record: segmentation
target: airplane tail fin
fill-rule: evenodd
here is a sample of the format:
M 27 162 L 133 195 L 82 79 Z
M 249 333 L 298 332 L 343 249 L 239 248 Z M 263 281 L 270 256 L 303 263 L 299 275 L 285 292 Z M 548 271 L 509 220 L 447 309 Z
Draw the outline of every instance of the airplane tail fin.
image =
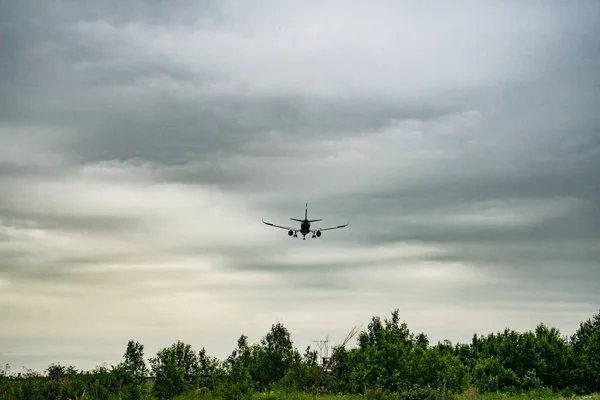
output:
M 322 221 L 322 219 L 318 219 L 308 220 L 307 215 L 307 204 L 306 202 L 305 215 L 305 219 L 312 223 L 313 222 Z
M 310 223 L 311 222 L 315 222 L 320 221 L 323 219 L 319 219 L 309 220 L 308 219 L 307 216 L 307 204 L 306 202 L 305 209 L 305 213 L 304 220 L 308 220 Z M 290 218 L 290 220 L 301 222 L 303 222 L 303 220 L 294 218 Z

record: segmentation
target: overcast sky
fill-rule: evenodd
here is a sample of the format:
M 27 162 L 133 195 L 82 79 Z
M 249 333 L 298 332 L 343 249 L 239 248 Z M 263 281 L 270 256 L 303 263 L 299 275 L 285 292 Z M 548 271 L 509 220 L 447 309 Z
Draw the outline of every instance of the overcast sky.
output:
M 179 339 L 222 359 L 234 349 L 242 332 L 256 343 L 278 320 L 284 323 L 300 351 L 329 335 L 337 344 L 354 325 L 367 325 L 374 314 L 387 318 L 395 307 L 413 332 L 426 332 L 432 341 L 470 342 L 473 333 L 534 329 L 541 321 L 569 334 L 600 309 L 600 51 L 599 2 L 413 1 L 182 1 L 24 2 L 0 1 L 0 362 L 42 371 L 53 361 L 86 369 L 119 362 L 130 337 L 144 344 L 147 358 Z M 289 238 L 286 231 L 262 225 L 261 218 L 284 226 L 303 216 L 306 201 L 309 218 L 323 218 L 316 226 L 334 226 L 350 221 L 348 228 L 326 232 L 318 239 Z

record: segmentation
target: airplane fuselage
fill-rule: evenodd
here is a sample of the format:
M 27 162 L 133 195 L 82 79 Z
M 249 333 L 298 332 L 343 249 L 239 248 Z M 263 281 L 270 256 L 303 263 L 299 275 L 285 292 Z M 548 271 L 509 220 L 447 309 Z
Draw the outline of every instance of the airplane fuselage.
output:
M 296 236 L 296 232 L 300 233 L 303 237 L 305 240 L 305 236 L 310 233 L 310 229 L 311 223 L 312 221 L 305 217 L 304 219 L 300 219 L 290 218 L 295 221 L 300 222 L 300 229 L 296 231 L 292 229 L 288 232 L 290 236 Z
M 301 221 L 300 233 L 304 236 L 310 233 L 310 223 L 309 221 L 305 219 L 306 220 Z

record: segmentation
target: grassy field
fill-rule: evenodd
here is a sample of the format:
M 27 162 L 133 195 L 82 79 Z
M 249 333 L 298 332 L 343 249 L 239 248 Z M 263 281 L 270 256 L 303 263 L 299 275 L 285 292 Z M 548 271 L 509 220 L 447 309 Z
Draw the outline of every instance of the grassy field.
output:
M 369 392 L 364 395 L 313 395 L 305 393 L 293 393 L 289 394 L 272 392 L 272 393 L 255 394 L 249 399 L 254 400 L 361 400 L 432 400 L 537 400 L 600 400 L 600 394 L 589 395 L 585 396 L 565 396 L 545 390 L 532 391 L 527 393 L 518 394 L 494 393 L 478 394 L 473 388 L 459 395 L 451 396 L 442 396 L 424 399 L 400 396 L 396 395 L 386 395 L 380 392 L 374 391 Z M 213 397 L 209 394 L 197 393 L 199 394 L 188 394 L 176 397 L 172 400 L 189 400 L 212 399 L 217 400 L 219 397 Z
M 387 396 L 382 394 L 382 395 L 319 395 L 316 396 L 303 393 L 295 393 L 286 395 L 281 393 L 269 393 L 267 394 L 255 394 L 249 399 L 254 400 L 354 400 L 366 400 L 370 399 L 375 400 L 386 400 L 399 399 L 399 397 L 392 395 Z M 600 400 L 600 394 L 568 397 L 557 395 L 538 394 L 534 393 L 513 395 L 509 394 L 491 394 L 475 395 L 466 393 L 455 397 L 446 397 L 446 399 L 465 400 L 561 400 Z M 200 394 L 187 394 L 175 398 L 172 400 L 198 400 L 205 399 L 218 400 L 218 398 Z M 420 399 L 410 399 L 413 400 L 422 400 Z

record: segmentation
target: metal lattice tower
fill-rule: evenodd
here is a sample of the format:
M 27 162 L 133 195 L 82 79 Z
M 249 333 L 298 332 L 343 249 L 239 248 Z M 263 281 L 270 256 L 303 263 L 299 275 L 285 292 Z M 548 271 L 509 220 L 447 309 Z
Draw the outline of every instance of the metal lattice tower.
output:
M 326 362 L 324 361 L 329 358 L 328 352 L 328 348 L 329 336 L 324 340 L 314 340 L 314 342 L 317 343 L 317 347 L 318 345 L 320 352 L 319 354 L 321 362 L 322 363 Z

